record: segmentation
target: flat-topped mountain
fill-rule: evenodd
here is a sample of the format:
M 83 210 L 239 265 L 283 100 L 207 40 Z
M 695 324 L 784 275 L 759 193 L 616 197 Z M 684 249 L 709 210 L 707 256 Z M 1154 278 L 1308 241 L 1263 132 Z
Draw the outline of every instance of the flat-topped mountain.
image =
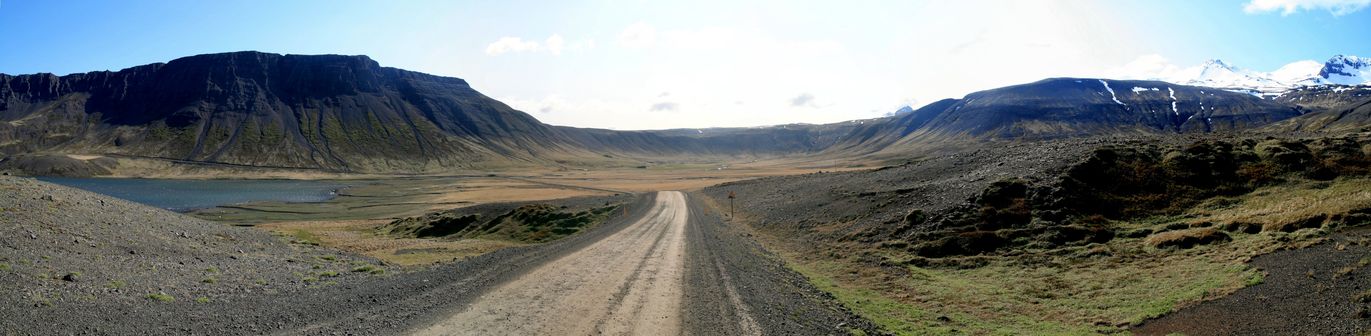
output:
M 530 149 L 555 148 L 553 130 L 530 116 L 474 91 L 464 80 L 382 67 L 366 56 L 308 56 L 239 52 L 194 56 L 121 70 L 57 76 L 47 74 L 0 77 L 0 119 L 10 122 L 0 130 L 4 151 L 73 150 L 240 164 L 338 168 L 365 167 L 421 168 L 428 165 L 461 167 L 473 159 L 497 156 L 523 158 Z

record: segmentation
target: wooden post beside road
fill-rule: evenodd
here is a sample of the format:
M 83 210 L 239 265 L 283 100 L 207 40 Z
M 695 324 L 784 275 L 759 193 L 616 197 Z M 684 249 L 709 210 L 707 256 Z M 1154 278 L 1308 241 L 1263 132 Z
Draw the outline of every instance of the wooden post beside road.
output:
M 733 218 L 735 214 L 734 213 L 734 200 L 736 196 L 735 192 L 731 191 L 728 194 L 728 198 L 730 201 L 730 218 Z

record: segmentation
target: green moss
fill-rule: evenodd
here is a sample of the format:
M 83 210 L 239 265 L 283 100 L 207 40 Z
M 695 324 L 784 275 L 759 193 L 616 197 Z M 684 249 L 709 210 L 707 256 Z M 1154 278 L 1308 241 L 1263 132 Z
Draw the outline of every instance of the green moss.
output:
M 199 297 L 195 299 L 195 302 L 200 303 L 209 303 L 210 301 L 210 299 L 206 297 Z
M 149 294 L 145 297 L 148 299 L 157 301 L 162 302 L 174 302 L 175 298 L 171 295 L 164 293 L 161 292 L 157 293 Z
M 126 282 L 122 280 L 114 280 L 107 283 L 105 287 L 113 289 L 117 289 L 122 288 L 127 286 Z
M 1265 274 L 1259 271 L 1254 271 L 1251 276 L 1247 278 L 1247 279 L 1243 284 L 1248 287 L 1257 285 L 1263 283 Z
M 44 307 L 50 307 L 54 305 L 53 301 L 45 296 L 41 294 L 33 294 L 30 299 L 37 305 Z

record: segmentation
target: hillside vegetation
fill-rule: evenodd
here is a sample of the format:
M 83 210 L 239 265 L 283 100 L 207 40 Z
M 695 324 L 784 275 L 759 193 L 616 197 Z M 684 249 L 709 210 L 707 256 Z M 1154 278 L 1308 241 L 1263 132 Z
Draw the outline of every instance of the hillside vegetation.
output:
M 1262 282 L 1265 273 L 1246 264 L 1254 257 L 1280 250 L 1310 246 L 1339 229 L 1371 224 L 1370 142 L 1365 135 L 1332 138 L 1219 140 L 1207 139 L 1186 143 L 1107 142 L 1095 144 L 1080 153 L 1022 159 L 1011 149 L 917 163 L 879 171 L 832 174 L 852 185 L 809 194 L 786 194 L 787 190 L 823 175 L 731 183 L 705 190 L 719 202 L 727 191 L 737 191 L 744 203 L 740 219 L 753 225 L 769 245 L 783 252 L 791 264 L 856 311 L 899 334 L 961 334 L 1121 333 L 1146 320 Z M 784 209 L 831 197 L 860 214 L 821 206 L 815 214 L 796 218 Z M 940 160 L 973 161 L 986 159 L 986 171 L 949 172 L 915 168 L 940 165 Z M 940 195 L 922 191 L 979 183 L 962 202 L 919 199 Z M 1008 167 L 1058 157 L 1078 159 L 1058 166 L 1038 164 L 1036 175 Z M 863 181 L 902 178 L 910 181 L 868 186 Z M 860 195 L 839 190 L 872 187 Z M 809 244 L 820 244 L 827 253 L 815 254 Z M 992 180 L 973 176 L 981 174 L 1000 177 Z

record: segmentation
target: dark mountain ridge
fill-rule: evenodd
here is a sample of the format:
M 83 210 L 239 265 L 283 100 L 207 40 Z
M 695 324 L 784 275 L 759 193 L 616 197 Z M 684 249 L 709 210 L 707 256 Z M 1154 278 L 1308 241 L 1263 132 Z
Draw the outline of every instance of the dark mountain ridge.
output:
M 0 75 L 0 118 L 12 122 L 3 151 L 18 152 L 51 149 L 77 149 L 201 161 L 335 168 L 377 165 L 414 168 L 419 165 L 463 166 L 462 161 L 496 155 L 519 158 L 527 148 L 555 148 L 552 130 L 532 117 L 478 93 L 462 80 L 382 67 L 365 56 L 306 56 L 240 52 L 186 57 L 166 63 L 141 66 L 114 72 L 97 72 L 60 76 L 45 74 L 22 76 Z M 44 134 L 21 134 L 39 130 Z
M 193 56 L 120 70 L 72 74 L 0 75 L 0 154 L 49 153 L 102 154 L 236 165 L 321 169 L 355 172 L 427 172 L 515 165 L 560 165 L 567 162 L 613 158 L 648 159 L 656 158 L 763 157 L 821 154 L 847 156 L 901 150 L 910 144 L 953 139 L 1065 137 L 1121 133 L 1170 134 L 1246 130 L 1320 110 L 1282 101 L 1214 89 L 1161 82 L 1058 78 L 973 93 L 962 99 L 947 99 L 886 117 L 820 125 L 796 124 L 764 127 L 637 131 L 620 131 L 551 126 L 480 93 L 463 80 L 385 67 L 365 56 L 319 55 L 280 55 L 253 51 Z
M 1193 133 L 1242 130 L 1298 116 L 1303 112 L 1297 107 L 1249 95 L 1211 88 L 1179 85 L 1164 82 L 1075 78 L 1053 78 L 1031 83 L 971 93 L 960 100 L 944 100 L 924 107 L 911 114 L 907 125 L 918 125 L 925 134 L 940 136 L 954 136 L 965 135 L 1001 138 L 1078 136 L 1117 133 Z

